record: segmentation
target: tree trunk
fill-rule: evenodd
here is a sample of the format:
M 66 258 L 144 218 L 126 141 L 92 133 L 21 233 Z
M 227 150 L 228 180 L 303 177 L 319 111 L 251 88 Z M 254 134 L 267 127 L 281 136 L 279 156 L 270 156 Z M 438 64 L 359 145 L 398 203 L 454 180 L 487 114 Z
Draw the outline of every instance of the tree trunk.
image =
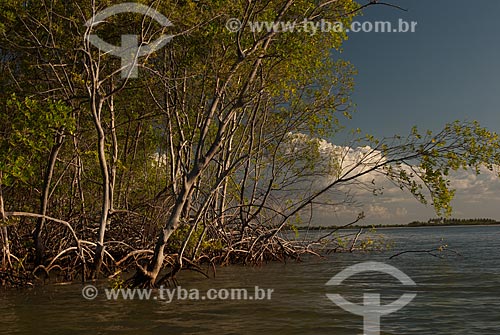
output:
M 10 244 L 8 236 L 8 231 L 5 220 L 6 218 L 5 214 L 3 198 L 2 183 L 2 171 L 0 171 L 0 227 L 0 231 L 2 246 L 2 269 L 6 269 L 12 266 L 10 256 Z
M 103 187 L 101 214 L 98 239 L 94 259 L 94 278 L 96 279 L 100 272 L 104 255 L 104 243 L 106 228 L 109 218 L 109 212 L 111 207 L 110 202 L 110 178 L 106 156 L 105 133 L 102 124 L 101 115 L 103 104 L 102 99 L 98 102 L 94 100 L 92 103 L 92 110 L 94 118 L 94 121 L 98 137 L 98 143 L 97 147 L 100 166 L 102 177 L 102 189 Z
M 57 158 L 59 152 L 63 144 L 64 136 L 62 133 L 59 133 L 56 138 L 56 142 L 52 148 L 50 153 L 48 165 L 46 170 L 40 204 L 40 215 L 45 216 L 47 213 L 51 183 Z M 46 220 L 44 217 L 42 217 L 38 219 L 33 236 L 34 243 L 35 247 L 35 266 L 43 264 L 44 258 L 44 245 L 42 237 L 42 232 L 44 228 Z
M 192 182 L 186 182 L 186 183 L 181 192 L 177 198 L 176 203 L 168 220 L 161 232 L 156 243 L 153 257 L 146 270 L 140 267 L 140 270 L 136 275 L 134 279 L 134 286 L 148 286 L 153 287 L 162 268 L 165 259 L 164 248 L 168 240 L 172 234 L 178 227 L 181 221 L 183 209 L 188 200 L 188 196 L 190 193 Z

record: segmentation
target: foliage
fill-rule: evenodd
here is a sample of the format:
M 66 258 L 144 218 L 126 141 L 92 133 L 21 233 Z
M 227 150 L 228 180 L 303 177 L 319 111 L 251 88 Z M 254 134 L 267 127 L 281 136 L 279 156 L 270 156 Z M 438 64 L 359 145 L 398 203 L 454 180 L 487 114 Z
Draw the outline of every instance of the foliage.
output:
M 37 169 L 44 158 L 55 144 L 56 134 L 74 131 L 73 121 L 71 117 L 71 110 L 63 101 L 37 101 L 27 97 L 21 101 L 14 93 L 6 102 L 6 113 L 0 115 L 4 135 L 0 140 L 0 154 L 2 158 L 0 162 L 0 169 L 3 173 L 3 181 L 6 185 L 10 185 L 15 181 L 27 183 L 37 175 Z
M 475 123 L 451 123 L 438 133 L 420 134 L 416 128 L 406 137 L 378 139 L 358 133 L 356 143 L 367 149 L 351 167 L 344 166 L 347 151 L 339 147 L 327 162 L 323 161 L 324 138 L 334 139 L 353 110 L 351 98 L 355 68 L 345 60 L 337 59 L 330 50 L 340 50 L 346 37 L 344 32 L 323 33 L 251 31 L 247 24 L 237 34 L 224 27 L 229 18 L 239 18 L 243 23 L 263 21 L 341 20 L 346 27 L 361 7 L 354 1 L 276 0 L 257 2 L 220 0 L 182 1 L 140 1 L 169 17 L 174 26 L 165 28 L 136 14 L 119 14 L 92 30 L 109 43 L 119 45 L 122 34 L 137 34 L 144 45 L 164 34 L 176 35 L 166 47 L 138 60 L 139 78 L 121 78 L 120 59 L 85 42 L 89 32 L 83 24 L 97 12 L 118 1 L 0 1 L 0 64 L 3 102 L 0 117 L 0 184 L 6 219 L 20 216 L 19 223 L 8 227 L 8 238 L 2 241 L 7 250 L 33 268 L 39 253 L 45 253 L 40 266 L 65 269 L 67 278 L 96 278 L 102 271 L 112 273 L 119 267 L 135 266 L 138 270 L 133 282 L 137 285 L 154 285 L 165 264 L 170 264 L 173 276 L 181 267 L 206 261 L 213 263 L 258 263 L 295 257 L 310 250 L 283 238 L 279 233 L 284 227 L 306 222 L 318 203 L 350 205 L 349 188 L 369 172 L 380 172 L 424 202 L 431 200 L 437 212 L 449 214 L 453 193 L 448 180 L 451 170 L 495 168 L 500 161 L 498 136 Z M 43 243 L 30 243 L 34 226 Z M 370 250 L 376 243 L 364 240 L 362 247 Z

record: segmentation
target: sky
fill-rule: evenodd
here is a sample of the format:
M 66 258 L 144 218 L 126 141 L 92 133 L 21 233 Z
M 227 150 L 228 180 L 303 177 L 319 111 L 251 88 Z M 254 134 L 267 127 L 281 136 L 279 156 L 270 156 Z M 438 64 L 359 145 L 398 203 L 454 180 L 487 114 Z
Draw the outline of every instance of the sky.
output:
M 395 133 L 407 133 L 413 125 L 434 129 L 456 119 L 478 120 L 492 131 L 500 132 L 500 112 L 498 106 L 500 95 L 500 27 L 498 19 L 500 11 L 500 1 L 490 0 L 391 0 L 395 4 L 407 8 L 407 12 L 384 6 L 373 6 L 366 9 L 359 21 L 370 21 L 379 20 L 397 23 L 399 19 L 418 22 L 415 33 L 349 33 L 349 40 L 345 42 L 341 57 L 352 62 L 358 71 L 353 99 L 357 105 L 357 112 L 351 124 L 379 136 L 389 136 Z
M 500 25 L 498 19 L 500 11 L 500 1 L 490 0 L 391 0 L 393 4 L 406 8 L 407 12 L 384 6 L 370 6 L 357 21 L 390 21 L 396 24 L 401 19 L 417 22 L 416 33 L 350 33 L 340 57 L 349 61 L 356 67 L 358 74 L 355 78 L 356 85 L 352 98 L 357 107 L 352 120 L 345 123 L 348 128 L 359 128 L 380 138 L 397 134 L 408 134 L 413 126 L 423 129 L 437 130 L 447 123 L 456 120 L 476 120 L 492 131 L 500 133 Z M 468 172 L 459 172 L 452 177 L 453 184 L 457 189 L 456 198 L 452 204 L 455 210 L 452 216 L 463 218 L 488 217 L 500 220 L 500 180 L 493 175 L 486 173 L 477 177 Z M 434 216 L 432 208 L 421 205 L 410 196 L 387 184 L 384 195 L 376 198 L 366 194 L 358 194 L 366 215 L 365 223 L 405 223 L 415 220 L 426 220 Z M 350 215 L 345 211 L 325 211 L 318 213 L 315 221 L 324 224 L 340 224 L 345 222 Z M 334 143 L 336 139 L 328 139 Z

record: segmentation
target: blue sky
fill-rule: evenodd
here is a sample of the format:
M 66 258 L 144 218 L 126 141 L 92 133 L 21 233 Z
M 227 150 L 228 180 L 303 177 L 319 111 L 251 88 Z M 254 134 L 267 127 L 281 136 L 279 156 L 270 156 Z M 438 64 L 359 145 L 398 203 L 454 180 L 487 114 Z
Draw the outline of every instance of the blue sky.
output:
M 365 10 L 364 14 L 358 21 L 390 21 L 396 24 L 401 19 L 418 22 L 415 33 L 350 33 L 340 57 L 352 62 L 358 71 L 353 99 L 357 106 L 352 120 L 344 124 L 349 128 L 359 128 L 380 138 L 397 134 L 406 135 L 415 124 L 421 130 L 427 129 L 438 130 L 445 124 L 457 120 L 478 120 L 480 124 L 500 134 L 500 22 L 498 18 L 500 11 L 500 1 L 490 0 L 392 0 L 393 4 L 406 8 L 407 12 L 384 6 L 373 6 Z M 413 220 L 425 220 L 435 215 L 431 207 L 419 204 L 414 198 L 385 183 L 386 189 L 383 196 L 377 197 L 362 193 L 356 198 L 364 204 L 360 209 L 347 208 L 347 211 L 320 211 L 316 218 L 322 224 L 343 223 L 356 215 L 356 211 L 364 210 L 367 215 L 366 223 L 406 223 Z M 452 216 L 461 218 L 478 217 L 489 217 L 500 220 L 500 180 L 493 174 L 485 173 L 478 177 L 469 172 L 459 172 L 453 176 L 452 181 L 457 191 L 455 199 L 452 204 L 455 210 Z M 338 144 L 341 137 L 331 141 Z
M 418 22 L 415 33 L 350 33 L 341 56 L 354 64 L 359 73 L 356 77 L 356 87 L 353 97 L 357 107 L 353 120 L 346 125 L 359 128 L 379 137 L 408 133 L 412 126 L 428 129 L 437 129 L 446 123 L 459 119 L 476 120 L 493 131 L 500 132 L 500 26 L 498 18 L 500 11 L 500 1 L 490 0 L 391 0 L 395 4 L 408 8 L 408 13 L 384 6 L 373 6 L 366 9 L 359 21 L 387 20 L 397 24 L 399 18 Z

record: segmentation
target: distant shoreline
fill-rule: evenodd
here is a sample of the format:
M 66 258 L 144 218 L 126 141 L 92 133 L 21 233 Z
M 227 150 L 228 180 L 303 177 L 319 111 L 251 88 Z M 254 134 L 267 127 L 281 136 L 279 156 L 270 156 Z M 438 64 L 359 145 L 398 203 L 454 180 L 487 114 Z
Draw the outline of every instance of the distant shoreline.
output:
M 500 221 L 493 220 L 489 219 L 469 220 L 455 219 L 439 220 L 430 220 L 426 222 L 422 222 L 416 221 L 406 224 L 387 224 L 365 225 L 334 226 L 321 226 L 299 227 L 295 227 L 301 230 L 303 229 L 314 230 L 355 229 L 359 229 L 366 228 L 364 229 L 379 228 L 404 228 L 427 227 L 445 227 L 468 226 L 489 226 L 500 225 Z

